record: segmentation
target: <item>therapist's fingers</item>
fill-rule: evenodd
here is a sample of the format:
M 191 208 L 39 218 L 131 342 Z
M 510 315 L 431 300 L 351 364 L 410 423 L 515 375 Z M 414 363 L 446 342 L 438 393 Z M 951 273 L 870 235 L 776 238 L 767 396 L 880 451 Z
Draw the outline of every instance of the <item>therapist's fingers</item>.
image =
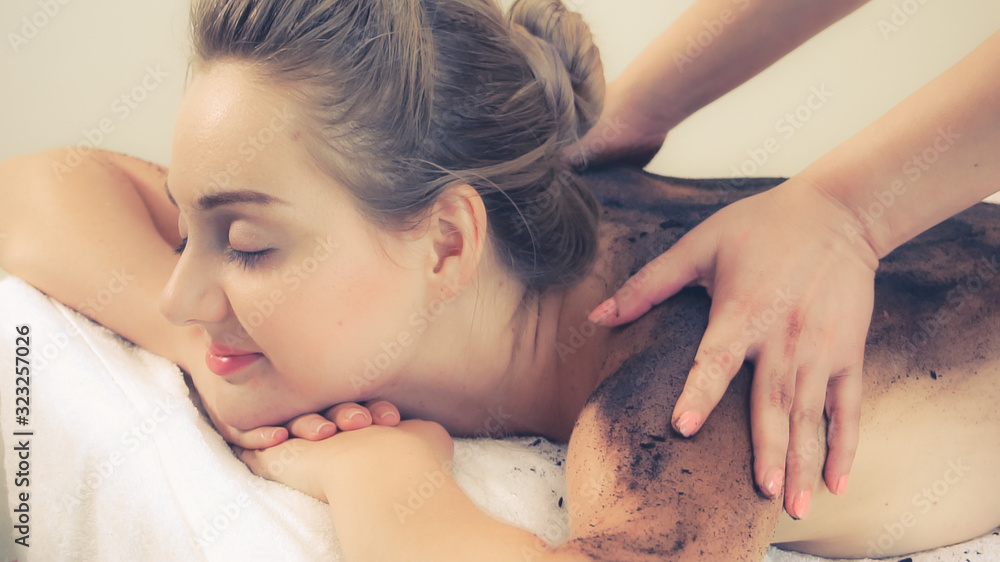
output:
M 668 250 L 651 261 L 626 281 L 616 293 L 593 310 L 589 316 L 590 321 L 599 325 L 610 327 L 630 322 L 643 315 L 653 306 L 668 298 L 699 278 L 699 272 L 707 268 L 714 258 L 714 237 L 709 236 L 698 226 L 683 237 Z
M 332 422 L 322 415 L 314 413 L 300 415 L 287 423 L 286 426 L 291 436 L 303 438 L 313 441 L 328 438 L 337 432 L 337 426 Z
M 786 457 L 786 474 L 784 503 L 786 511 L 795 519 L 802 519 L 807 516 L 814 488 L 822 468 L 826 450 L 821 428 L 823 421 L 827 377 L 830 369 L 825 363 L 814 366 L 799 366 L 796 389 L 790 416 L 790 423 L 788 449 Z
M 848 477 L 858 445 L 861 407 L 862 383 L 862 365 L 860 359 L 855 365 L 833 375 L 830 379 L 827 390 L 826 409 L 828 424 L 827 433 L 828 453 L 824 470 L 824 479 L 829 490 L 837 495 L 844 495 L 847 489 Z
M 751 434 L 754 456 L 754 467 L 755 479 L 761 492 L 768 497 L 774 498 L 781 494 L 785 481 L 785 467 L 789 438 L 789 417 L 796 393 L 796 371 L 794 361 L 794 353 L 768 346 L 761 350 L 756 361 L 751 390 L 750 404 L 751 416 Z
M 689 437 L 697 432 L 721 399 L 733 378 L 742 365 L 746 349 L 739 337 L 737 327 L 741 324 L 733 317 L 723 313 L 711 318 L 696 355 L 694 364 L 687 377 L 684 388 L 674 408 L 671 419 L 674 429 L 682 435 Z

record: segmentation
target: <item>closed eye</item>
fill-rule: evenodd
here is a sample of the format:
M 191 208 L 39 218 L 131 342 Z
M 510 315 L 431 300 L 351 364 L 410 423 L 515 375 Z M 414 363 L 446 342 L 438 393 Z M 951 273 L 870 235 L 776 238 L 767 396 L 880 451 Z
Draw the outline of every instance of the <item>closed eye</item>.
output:
M 274 249 L 269 249 L 253 252 L 247 252 L 236 250 L 229 246 L 225 253 L 227 262 L 239 262 L 244 269 L 251 269 L 259 265 Z
M 248 252 L 236 250 L 229 246 L 225 251 L 225 260 L 229 263 L 237 262 L 245 269 L 251 269 L 259 265 L 274 249 L 267 249 L 255 252 Z M 189 238 L 184 237 L 179 245 L 174 250 L 174 254 L 182 254 L 186 247 Z

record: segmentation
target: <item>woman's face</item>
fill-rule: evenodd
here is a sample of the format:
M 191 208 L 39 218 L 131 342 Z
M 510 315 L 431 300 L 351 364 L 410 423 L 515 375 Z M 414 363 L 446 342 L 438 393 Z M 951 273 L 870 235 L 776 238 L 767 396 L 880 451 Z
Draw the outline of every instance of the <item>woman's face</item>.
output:
M 239 65 L 218 63 L 198 75 L 188 89 L 177 120 L 167 186 L 180 209 L 179 228 L 187 243 L 161 299 L 161 312 L 176 325 L 200 324 L 206 335 L 206 343 L 262 354 L 249 364 L 225 375 L 215 375 L 199 381 L 198 390 L 223 421 L 242 430 L 280 423 L 293 416 L 342 402 L 366 399 L 393 382 L 417 348 L 413 317 L 426 298 L 420 245 L 390 236 L 380 236 L 358 212 L 346 192 L 311 163 L 303 144 L 308 136 L 298 133 L 295 109 L 275 92 L 253 85 Z M 247 360 L 216 361 L 230 369 Z M 405 331 L 409 345 L 393 345 Z

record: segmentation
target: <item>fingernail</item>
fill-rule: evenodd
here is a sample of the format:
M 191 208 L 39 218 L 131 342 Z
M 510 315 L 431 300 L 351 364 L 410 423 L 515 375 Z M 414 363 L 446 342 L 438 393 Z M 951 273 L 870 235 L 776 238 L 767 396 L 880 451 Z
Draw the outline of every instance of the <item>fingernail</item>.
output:
M 353 421 L 359 417 L 365 420 L 366 414 L 361 410 L 353 410 L 348 413 L 348 421 Z
M 698 415 L 690 411 L 682 414 L 677 420 L 675 424 L 675 428 L 679 433 L 685 437 L 690 437 L 698 428 L 700 421 Z
M 281 429 L 272 429 L 269 433 L 267 437 L 268 440 L 274 440 L 278 439 L 281 435 Z
M 616 310 L 616 304 L 613 298 L 610 298 L 602 303 L 595 309 L 591 313 L 588 317 L 589 321 L 595 324 L 600 324 L 610 316 Z
M 810 504 L 811 492 L 807 490 L 798 493 L 795 497 L 792 504 L 793 512 L 791 515 L 796 519 L 800 520 L 805 518 L 807 516 Z
M 838 480 L 836 485 L 836 489 L 834 493 L 839 496 L 845 495 L 848 483 L 848 475 L 842 475 Z
M 386 411 L 381 414 L 380 417 L 381 420 L 386 420 L 392 418 L 397 418 L 398 420 L 398 415 L 393 411 Z
M 764 482 L 764 491 L 772 498 L 777 497 L 780 492 L 784 479 L 784 474 L 783 470 L 777 469 L 772 469 L 768 474 Z
M 316 420 L 312 425 L 312 429 L 315 434 L 321 434 L 327 431 L 329 427 L 335 428 L 334 424 L 328 421 L 324 421 Z

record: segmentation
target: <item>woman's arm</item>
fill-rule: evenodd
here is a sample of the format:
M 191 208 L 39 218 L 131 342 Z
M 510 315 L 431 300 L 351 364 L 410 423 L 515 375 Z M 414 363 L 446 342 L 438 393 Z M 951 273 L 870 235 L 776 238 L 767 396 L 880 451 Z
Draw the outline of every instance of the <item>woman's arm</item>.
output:
M 0 230 L 6 234 L 0 247 L 0 266 L 55 298 L 148 350 L 188 368 L 184 350 L 201 333 L 194 327 L 180 328 L 169 323 L 158 311 L 159 296 L 178 259 L 172 250 L 177 234 L 177 213 L 161 193 L 166 170 L 123 156 L 96 150 L 78 162 L 69 160 L 70 149 L 60 149 L 14 158 L 0 163 Z M 128 169 L 116 163 L 128 160 Z
M 381 447 L 375 456 L 364 454 L 363 461 L 349 453 L 342 455 L 327 473 L 324 486 L 336 528 L 347 560 L 374 561 L 422 560 L 438 562 L 496 561 L 501 562 L 528 560 L 569 562 L 591 559 L 569 549 L 552 549 L 532 533 L 500 522 L 481 511 L 465 494 L 450 475 L 450 461 L 443 462 L 420 442 L 408 447 L 402 442 L 413 435 L 396 435 L 402 446 Z M 433 431 L 438 431 L 451 440 L 438 424 L 426 424 Z M 345 434 L 339 437 L 368 438 L 360 433 L 356 436 Z M 362 470 L 361 463 L 371 468 Z
M 553 549 L 531 533 L 497 521 L 474 505 L 451 477 L 452 441 L 446 431 L 437 423 L 411 420 L 392 428 L 374 426 L 340 434 L 322 441 L 311 442 L 295 439 L 263 451 L 239 451 L 239 456 L 257 474 L 283 483 L 330 504 L 333 522 L 346 560 L 367 562 L 390 561 L 466 562 L 470 560 L 506 562 L 524 560 L 571 562 L 591 560 L 573 547 Z

